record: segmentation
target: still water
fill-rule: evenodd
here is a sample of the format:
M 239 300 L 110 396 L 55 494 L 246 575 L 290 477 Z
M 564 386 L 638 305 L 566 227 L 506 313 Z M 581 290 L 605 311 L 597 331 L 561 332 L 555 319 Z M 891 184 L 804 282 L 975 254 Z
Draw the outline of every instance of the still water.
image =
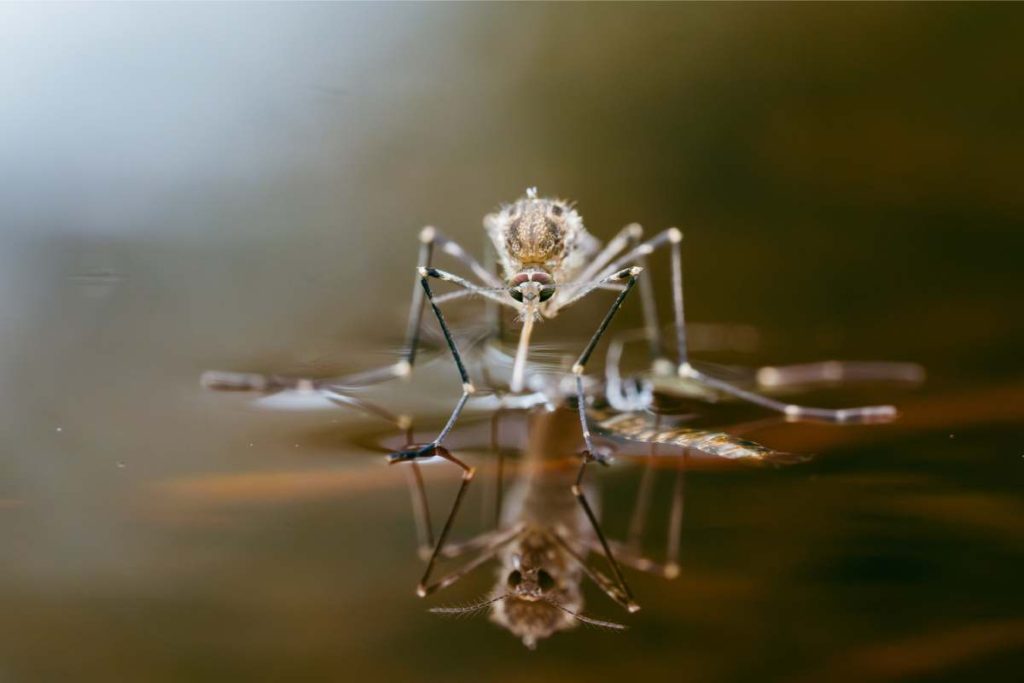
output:
M 1008 74 L 1020 65 L 1024 14 L 1017 7 L 574 6 L 6 6 L 0 9 L 0 82 L 8 96 L 0 116 L 3 220 L 0 253 L 0 681 L 396 680 L 1013 680 L 1024 665 L 1024 498 L 1024 334 L 1019 319 L 1024 228 L 1019 187 L 1022 101 Z M 247 396 L 206 393 L 196 380 L 208 368 L 327 376 L 389 362 L 400 344 L 420 226 L 433 223 L 473 249 L 482 245 L 481 216 L 531 186 L 576 200 L 591 232 L 607 240 L 626 222 L 682 227 L 689 319 L 743 326 L 743 343 L 697 355 L 703 360 L 753 366 L 830 358 L 921 362 L 929 376 L 922 386 L 883 385 L 817 393 L 812 399 L 833 406 L 893 402 L 903 415 L 887 426 L 769 425 L 756 433 L 758 442 L 812 459 L 782 468 L 696 461 L 687 471 L 678 579 L 626 572 L 642 610 L 630 616 L 597 590 L 585 589 L 587 615 L 626 624 L 623 633 L 579 627 L 541 642 L 533 653 L 482 616 L 454 620 L 426 612 L 430 606 L 470 603 L 490 590 L 496 571 L 488 566 L 426 601 L 413 594 L 422 570 L 405 473 L 384 463 L 389 428 L 350 411 L 270 411 Z M 374 391 L 381 404 L 413 414 L 428 437 L 459 396 L 455 372 L 441 357 L 407 383 Z M 593 474 L 610 534 L 623 536 L 642 469 L 626 460 Z M 606 301 L 538 331 L 538 343 L 582 344 Z M 458 483 L 448 467 L 425 467 L 435 520 Z M 461 438 L 487 484 L 494 460 L 474 441 L 487 423 L 471 415 Z M 474 533 L 493 500 L 484 485 L 468 499 L 463 534 Z M 651 538 L 664 534 L 671 484 L 655 488 Z M 460 330 L 476 325 L 480 305 L 470 302 L 451 313 Z M 637 307 L 615 322 L 623 331 L 641 323 Z M 655 262 L 657 290 L 667 292 L 667 267 Z

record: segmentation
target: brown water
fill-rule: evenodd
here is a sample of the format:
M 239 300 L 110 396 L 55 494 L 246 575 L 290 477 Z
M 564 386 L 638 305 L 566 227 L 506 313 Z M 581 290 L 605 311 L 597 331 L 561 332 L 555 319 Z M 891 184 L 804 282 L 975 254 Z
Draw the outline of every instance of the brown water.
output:
M 1014 680 L 1024 664 L 1024 599 L 1019 584 L 1024 551 L 1024 376 L 1021 298 L 1023 101 L 1018 86 L 1024 13 L 1018 6 L 6 6 L 0 9 L 0 155 L 3 246 L 0 250 L 0 680 L 623 680 Z M 450 621 L 425 612 L 428 605 L 472 600 L 488 589 L 493 573 L 486 568 L 427 604 L 412 594 L 420 569 L 404 476 L 368 444 L 381 426 L 346 412 L 284 413 L 257 409 L 243 397 L 202 393 L 196 379 L 207 368 L 328 374 L 384 362 L 400 340 L 420 225 L 431 223 L 476 249 L 481 215 L 530 186 L 576 199 L 592 232 L 606 239 L 627 221 L 684 228 L 688 315 L 692 320 L 750 324 L 760 333 L 752 353 L 704 353 L 706 360 L 752 364 L 834 358 L 908 360 L 926 365 L 930 380 L 918 389 L 883 387 L 818 396 L 836 405 L 893 400 L 905 415 L 894 425 L 841 428 L 790 424 L 757 434 L 768 445 L 817 457 L 797 467 L 697 468 L 687 475 L 681 575 L 675 582 L 629 574 L 643 611 L 630 616 L 593 591 L 587 613 L 629 624 L 624 634 L 582 629 L 556 636 L 532 652 L 482 618 Z M 426 430 L 458 397 L 454 373 L 440 362 L 382 399 L 414 410 Z M 598 473 L 609 526 L 623 528 L 638 470 L 625 466 Z M 575 339 L 602 309 L 597 304 L 540 333 Z M 455 483 L 439 469 L 430 472 L 440 502 Z M 458 326 L 474 322 L 472 305 L 452 315 Z M 638 309 L 624 311 L 620 330 L 639 324 Z

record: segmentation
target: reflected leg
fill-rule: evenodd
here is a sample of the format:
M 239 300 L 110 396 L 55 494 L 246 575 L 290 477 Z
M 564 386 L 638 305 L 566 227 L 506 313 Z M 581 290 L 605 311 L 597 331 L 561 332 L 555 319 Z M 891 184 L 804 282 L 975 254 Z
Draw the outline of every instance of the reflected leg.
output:
M 431 519 L 428 500 L 426 493 L 421 469 L 418 463 L 413 461 L 407 471 L 407 480 L 411 498 L 417 535 L 417 548 L 419 556 L 424 560 L 429 559 L 435 545 L 434 536 Z
M 491 445 L 492 451 L 497 455 L 496 478 L 494 496 L 494 516 L 493 521 L 496 528 L 500 525 L 503 502 L 504 460 L 504 454 L 502 450 L 499 435 L 499 428 L 500 420 L 506 411 L 502 408 L 498 408 L 492 417 L 491 426 Z
M 678 576 L 679 570 L 678 560 L 682 526 L 684 499 L 684 476 L 686 461 L 686 454 L 684 450 L 677 468 L 673 489 L 666 543 L 666 558 L 664 562 L 658 562 L 644 555 L 642 548 L 642 539 L 650 510 L 650 498 L 654 475 L 654 464 L 657 457 L 657 443 L 651 441 L 627 537 L 625 544 L 609 541 L 609 545 L 614 548 L 619 561 L 628 566 L 671 579 Z M 661 429 L 661 415 L 656 415 L 654 429 Z M 591 548 L 599 553 L 602 549 L 596 545 Z
M 665 557 L 664 561 L 658 561 L 644 554 L 639 547 L 639 543 L 634 544 L 632 540 L 624 544 L 609 540 L 609 546 L 614 549 L 618 561 L 629 567 L 669 579 L 678 577 L 680 570 L 679 557 L 685 498 L 685 454 L 681 465 L 677 468 L 674 481 L 668 529 L 666 534 Z M 591 550 L 600 554 L 605 554 L 606 550 L 601 544 L 595 543 L 591 545 Z
M 632 552 L 637 553 L 641 551 L 642 540 L 650 508 L 650 500 L 654 478 L 654 466 L 657 456 L 657 443 L 653 442 L 648 445 L 648 455 L 645 461 L 644 469 L 638 489 L 631 518 L 625 546 Z M 654 429 L 660 429 L 662 415 L 655 415 Z
M 583 509 L 613 571 L 619 588 L 623 594 L 626 608 L 632 613 L 640 608 L 635 602 L 619 566 L 605 538 L 604 534 L 583 490 L 583 481 L 587 466 L 595 457 L 593 443 L 586 416 L 586 399 L 583 389 L 582 377 L 587 363 L 594 350 L 614 316 L 633 287 L 640 272 L 639 268 L 634 267 L 622 271 L 616 275 L 617 279 L 627 279 L 626 287 L 618 296 L 588 344 L 572 369 L 575 376 L 577 400 L 580 420 L 585 446 L 582 463 L 575 483 L 572 487 L 572 492 Z
M 560 547 L 578 563 L 585 575 L 593 581 L 608 597 L 621 606 L 631 612 L 637 611 L 640 607 L 633 601 L 632 596 L 623 591 L 615 582 L 600 571 L 587 563 L 586 558 L 580 555 L 563 537 L 560 533 L 552 532 L 551 537 Z
M 420 597 L 424 597 L 452 585 L 478 567 L 495 557 L 501 549 L 518 538 L 522 533 L 522 528 L 514 528 L 501 533 L 488 533 L 480 536 L 480 542 L 465 545 L 465 549 L 481 548 L 479 554 L 454 571 L 432 583 L 428 584 L 430 567 L 417 588 L 417 593 Z
M 462 471 L 461 482 L 452 506 L 446 519 L 436 543 L 430 556 L 424 573 L 417 588 L 417 594 L 423 598 L 430 592 L 437 589 L 437 585 L 431 586 L 429 580 L 437 559 L 445 544 L 468 487 L 476 471 L 443 449 L 435 447 L 433 452 L 458 466 Z

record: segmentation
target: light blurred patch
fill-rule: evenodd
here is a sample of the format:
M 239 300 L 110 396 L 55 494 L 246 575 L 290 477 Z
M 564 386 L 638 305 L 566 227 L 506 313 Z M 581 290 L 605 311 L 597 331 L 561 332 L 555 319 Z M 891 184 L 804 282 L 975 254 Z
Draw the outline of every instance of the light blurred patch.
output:
M 200 506 L 279 504 L 345 496 L 352 493 L 363 493 L 392 487 L 403 481 L 396 471 L 381 467 L 367 467 L 350 469 L 319 469 L 229 474 L 215 474 L 169 480 L 155 484 L 151 490 L 157 497 Z

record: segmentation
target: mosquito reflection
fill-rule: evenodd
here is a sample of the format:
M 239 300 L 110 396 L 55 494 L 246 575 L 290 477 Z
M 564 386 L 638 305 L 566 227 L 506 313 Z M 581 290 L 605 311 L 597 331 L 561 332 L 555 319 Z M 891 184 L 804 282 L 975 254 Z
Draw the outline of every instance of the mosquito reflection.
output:
M 410 482 L 421 556 L 427 559 L 427 566 L 417 592 L 424 597 L 447 589 L 492 561 L 498 564 L 493 590 L 468 604 L 434 607 L 431 612 L 450 615 L 470 615 L 488 612 L 490 620 L 509 631 L 530 648 L 555 633 L 584 625 L 613 631 L 625 629 L 623 624 L 586 613 L 583 587 L 588 581 L 629 613 L 640 609 L 629 593 L 622 589 L 622 576 L 609 576 L 592 562 L 612 548 L 620 565 L 668 578 L 678 576 L 686 455 L 652 444 L 648 448 L 626 540 L 602 537 L 598 522 L 602 499 L 597 483 L 579 481 L 579 434 L 572 428 L 578 419 L 575 410 L 561 408 L 554 410 L 508 411 L 495 415 L 490 422 L 496 489 L 493 528 L 460 542 L 447 539 L 468 483 L 460 487 L 456 505 L 437 541 L 434 537 L 420 465 L 412 463 Z M 652 510 L 651 499 L 656 459 L 670 460 L 675 477 L 663 558 L 646 555 L 642 548 Z M 512 479 L 505 486 L 502 430 L 525 436 L 525 443 L 514 463 Z M 446 572 L 439 571 L 440 562 L 454 565 Z M 436 454 L 448 460 L 452 455 L 441 448 Z M 590 507 L 580 506 L 579 499 L 585 493 Z M 639 456 L 629 455 L 622 458 L 630 462 Z M 606 432 L 611 437 L 614 424 Z

